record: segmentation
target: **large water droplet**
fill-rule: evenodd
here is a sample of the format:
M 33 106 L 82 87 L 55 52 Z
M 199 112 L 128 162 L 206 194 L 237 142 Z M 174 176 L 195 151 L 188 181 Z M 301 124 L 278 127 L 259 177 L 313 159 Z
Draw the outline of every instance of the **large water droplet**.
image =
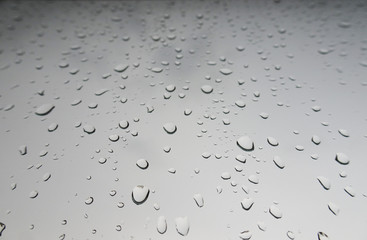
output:
M 189 232 L 190 227 L 188 219 L 188 217 L 179 217 L 175 219 L 175 221 L 176 229 L 179 234 L 186 237 Z
M 250 151 L 254 150 L 254 144 L 250 137 L 248 136 L 243 136 L 238 139 L 237 140 L 237 145 L 242 149 L 246 151 Z
M 52 104 L 47 103 L 49 104 L 44 104 L 37 108 L 37 109 L 35 113 L 36 115 L 43 116 L 48 114 L 56 107 Z
M 158 216 L 157 225 L 157 230 L 160 234 L 164 234 L 167 230 L 167 222 L 165 217 L 164 216 L 160 216 L 159 218 Z
M 140 168 L 144 170 L 148 168 L 149 164 L 148 161 L 147 161 L 144 159 L 139 159 L 138 161 L 137 159 L 136 165 Z
M 318 179 L 318 180 L 322 186 L 325 190 L 329 190 L 331 188 L 331 184 L 329 179 L 325 177 L 321 176 L 320 176 L 316 178 Z
M 273 205 L 271 205 L 269 209 L 270 214 L 277 219 L 283 218 L 282 217 L 283 215 L 281 211 L 277 206 Z
M 135 204 L 139 205 L 145 202 L 147 199 L 149 195 L 150 189 L 145 186 L 139 185 L 135 187 L 134 188 L 132 192 L 132 199 Z
M 345 165 L 349 164 L 349 160 L 350 161 L 348 156 L 346 154 L 342 153 L 336 153 L 336 155 L 335 160 L 339 163 L 343 165 Z
M 246 210 L 248 210 L 253 206 L 254 202 L 255 201 L 251 198 L 244 198 L 241 202 L 242 208 Z
M 163 125 L 164 130 L 169 134 L 172 134 L 176 132 L 177 128 L 175 124 L 171 123 L 167 123 Z

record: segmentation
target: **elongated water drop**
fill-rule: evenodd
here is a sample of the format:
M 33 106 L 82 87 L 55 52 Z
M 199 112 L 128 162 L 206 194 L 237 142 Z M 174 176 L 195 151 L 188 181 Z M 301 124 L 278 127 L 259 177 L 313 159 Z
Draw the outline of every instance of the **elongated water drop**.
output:
M 164 234 L 167 230 L 167 222 L 165 217 L 163 216 L 159 216 L 157 222 L 157 230 L 160 234 Z
M 204 200 L 201 194 L 195 194 L 193 197 L 198 207 L 200 207 L 200 208 L 204 206 Z
M 150 189 L 145 186 L 139 185 L 135 187 L 134 188 L 132 192 L 132 199 L 135 204 L 139 205 L 145 202 L 147 199 L 149 195 Z
M 350 186 L 348 186 L 344 188 L 344 191 L 349 195 L 352 197 L 355 197 L 356 193 L 354 189 Z
M 337 216 L 339 214 L 340 210 L 339 206 L 336 204 L 332 202 L 329 202 L 328 205 L 329 210 L 335 215 Z
M 43 116 L 48 114 L 56 107 L 52 104 L 47 103 L 49 104 L 44 104 L 37 108 L 37 109 L 35 113 L 36 115 Z
M 231 69 L 225 68 L 223 68 L 219 70 L 221 74 L 222 73 L 224 75 L 230 75 L 233 71 Z
M 285 166 L 284 160 L 278 156 L 274 156 L 273 161 L 277 167 L 280 167 L 278 168 L 283 169 Z
M 179 234 L 183 236 L 187 236 L 188 232 L 189 234 L 190 225 L 188 219 L 188 217 L 179 217 L 175 219 L 175 223 L 176 229 Z
M 322 176 L 318 176 L 320 177 L 317 177 L 317 179 L 322 186 L 325 190 L 329 190 L 331 188 L 331 184 L 328 178 Z

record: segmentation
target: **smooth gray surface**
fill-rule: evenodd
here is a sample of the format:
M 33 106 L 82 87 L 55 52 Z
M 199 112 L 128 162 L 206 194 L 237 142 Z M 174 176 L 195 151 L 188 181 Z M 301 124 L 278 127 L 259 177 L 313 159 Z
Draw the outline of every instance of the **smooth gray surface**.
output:
M 290 1 L 267 1 L 106 1 L 0 2 L 0 143 L 1 156 L 0 179 L 0 222 L 6 225 L 0 239 L 57 239 L 65 233 L 65 239 L 238 239 L 241 232 L 249 230 L 253 239 L 289 239 L 287 232 L 292 231 L 296 239 L 318 239 L 317 232 L 324 232 L 332 239 L 367 239 L 367 211 L 367 147 L 367 4 L 363 1 Z M 138 206 L 132 201 L 131 192 L 139 184 L 151 189 L 147 200 Z M 191 228 L 185 238 L 175 230 L 175 219 L 187 216 Z M 246 134 L 254 141 L 255 149 L 249 153 L 237 146 L 236 140 Z M 54 109 L 45 116 L 36 115 L 36 109 L 44 104 L 54 104 Z M 157 233 L 157 222 L 160 215 L 167 218 L 167 231 L 163 234 Z M 351 159 L 348 165 L 339 164 L 334 158 L 340 151 Z M 274 218 L 268 211 L 273 204 L 283 212 L 280 219 Z M 255 201 L 248 212 L 241 207 L 241 201 L 247 197 Z M 169 134 L 162 128 L 165 123 L 174 123 L 177 127 L 175 134 Z M 331 188 L 326 191 L 317 179 L 320 175 L 330 180 Z M 277 155 L 285 162 L 285 169 L 278 168 L 272 160 Z M 142 157 L 150 163 L 144 171 L 135 164 Z M 199 208 L 193 198 L 198 193 L 203 196 L 204 206 Z M 130 65 L 122 74 L 113 70 L 119 63 Z M 327 208 L 330 201 L 340 208 L 336 216 Z M 356 193 L 353 198 L 344 191 L 346 186 L 352 186 Z M 213 92 L 206 94 L 200 89 L 204 84 L 213 87 Z M 88 124 L 96 128 L 94 133 L 88 134 L 82 130 Z M 266 141 L 269 136 L 279 141 L 279 146 L 272 146 Z M 234 159 L 239 153 L 247 157 L 246 164 Z M 312 135 L 320 136 L 321 143 L 317 145 L 311 142 Z M 130 122 L 127 129 L 121 129 L 118 124 L 123 120 Z M 254 185 L 247 178 L 258 175 L 259 183 Z M 58 128 L 52 132 L 47 131 L 51 123 L 58 123 Z M 266 223 L 266 232 L 258 229 L 258 222 Z M 240 99 L 247 105 L 242 109 L 234 103 Z M 21 155 L 18 148 L 27 145 L 27 154 Z M 220 178 L 225 171 L 232 176 L 228 181 Z M 339 134 L 339 129 L 348 130 L 349 138 Z M 115 142 L 108 139 L 113 133 L 121 137 Z M 224 68 L 233 71 L 228 76 L 219 71 Z M 169 93 L 165 88 L 174 84 L 175 90 Z M 38 191 L 37 198 L 29 198 L 32 191 Z M 95 200 L 89 206 L 85 202 L 90 196 Z M 207 160 L 201 156 L 204 152 L 212 154 Z M 266 120 L 259 115 L 264 112 L 270 115 Z M 107 158 L 106 164 L 99 164 L 100 158 Z M 243 167 L 243 172 L 236 172 L 235 166 Z M 186 117 L 184 112 L 187 108 L 193 111 Z M 172 147 L 168 154 L 163 150 L 166 146 Z M 153 72 L 154 68 L 162 68 L 162 73 Z M 312 153 L 318 155 L 317 161 L 311 158 Z M 313 110 L 314 105 L 322 109 L 317 112 Z M 303 146 L 303 151 L 296 150 L 296 146 Z M 48 155 L 39 157 L 45 149 Z M 119 202 L 125 203 L 123 208 L 118 207 Z M 113 196 L 109 195 L 112 190 L 118 192 Z M 49 172 L 51 178 L 43 181 Z M 177 173 L 168 172 L 173 167 Z M 115 229 L 121 224 L 121 232 Z M 339 176 L 344 170 L 346 177 Z

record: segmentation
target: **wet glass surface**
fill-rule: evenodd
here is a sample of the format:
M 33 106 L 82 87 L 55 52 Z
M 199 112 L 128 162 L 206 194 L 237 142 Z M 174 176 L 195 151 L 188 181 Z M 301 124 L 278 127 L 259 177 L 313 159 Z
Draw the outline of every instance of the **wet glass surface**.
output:
M 0 179 L 0 239 L 320 239 L 367 239 L 367 211 L 367 107 L 367 3 L 363 1 L 280 1 L 56 1 L 48 2 L 26 1 L 0 1 L 0 143 L 1 156 Z

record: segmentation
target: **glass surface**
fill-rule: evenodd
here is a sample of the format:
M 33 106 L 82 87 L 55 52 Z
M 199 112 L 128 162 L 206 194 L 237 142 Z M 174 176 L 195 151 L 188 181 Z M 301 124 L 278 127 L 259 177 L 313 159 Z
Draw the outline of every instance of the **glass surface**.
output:
M 0 239 L 287 239 L 367 239 L 367 107 L 367 1 L 264 1 L 204 1 L 0 1 L 0 144 L 1 156 L 0 179 Z

